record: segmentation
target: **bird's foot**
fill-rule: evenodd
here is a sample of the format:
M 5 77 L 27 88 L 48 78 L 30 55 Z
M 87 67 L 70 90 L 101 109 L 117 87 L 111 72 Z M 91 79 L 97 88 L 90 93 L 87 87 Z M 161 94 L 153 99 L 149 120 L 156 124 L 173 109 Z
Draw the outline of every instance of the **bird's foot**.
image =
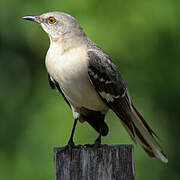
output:
M 64 148 L 64 150 L 72 150 L 75 146 L 75 144 L 71 138 L 68 142 L 68 143 Z
M 73 140 L 71 138 L 68 142 L 67 147 L 72 148 L 76 145 L 75 144 Z
M 75 144 L 71 138 L 68 142 L 69 143 L 65 146 L 63 150 L 65 151 L 69 151 L 70 152 L 71 160 L 73 159 L 73 155 L 72 151 L 75 146 Z
M 101 136 L 100 136 L 95 140 L 94 145 L 94 147 L 97 148 L 101 146 Z

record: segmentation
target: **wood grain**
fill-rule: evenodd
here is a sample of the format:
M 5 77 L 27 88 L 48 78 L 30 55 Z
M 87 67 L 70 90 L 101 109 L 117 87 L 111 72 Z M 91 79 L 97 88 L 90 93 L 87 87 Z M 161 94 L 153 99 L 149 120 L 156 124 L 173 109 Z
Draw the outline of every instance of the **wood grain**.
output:
M 55 180 L 134 180 L 134 160 L 133 145 L 102 145 L 97 148 L 85 146 L 77 146 L 71 149 L 63 147 L 54 148 L 55 168 Z

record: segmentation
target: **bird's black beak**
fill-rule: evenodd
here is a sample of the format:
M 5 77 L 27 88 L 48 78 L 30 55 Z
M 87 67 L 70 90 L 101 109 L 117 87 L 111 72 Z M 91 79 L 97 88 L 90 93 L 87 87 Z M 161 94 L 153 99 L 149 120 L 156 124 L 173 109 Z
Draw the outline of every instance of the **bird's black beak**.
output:
M 35 22 L 37 22 L 39 25 L 41 22 L 41 20 L 39 16 L 26 16 L 22 17 L 23 19 L 28 20 Z

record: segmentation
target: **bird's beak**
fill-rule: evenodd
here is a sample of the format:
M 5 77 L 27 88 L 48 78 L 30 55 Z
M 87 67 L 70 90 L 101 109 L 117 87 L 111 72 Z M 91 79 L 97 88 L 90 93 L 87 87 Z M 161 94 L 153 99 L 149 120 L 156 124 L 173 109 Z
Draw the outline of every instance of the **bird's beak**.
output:
M 39 24 L 42 22 L 39 16 L 25 16 L 21 18 L 24 18 L 22 19 L 33 21 L 33 22 L 37 22 Z

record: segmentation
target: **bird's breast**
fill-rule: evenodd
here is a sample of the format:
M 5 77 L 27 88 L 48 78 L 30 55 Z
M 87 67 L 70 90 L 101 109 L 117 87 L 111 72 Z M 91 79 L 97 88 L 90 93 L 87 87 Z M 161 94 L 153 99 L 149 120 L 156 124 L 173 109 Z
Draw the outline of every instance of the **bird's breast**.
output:
M 103 110 L 107 108 L 105 104 L 103 103 L 89 79 L 88 72 L 88 64 L 86 47 L 83 46 L 81 47 L 71 49 L 63 53 L 61 53 L 61 49 L 57 50 L 59 49 L 54 50 L 54 47 L 50 46 L 46 58 L 46 67 L 48 72 L 59 84 L 64 94 L 68 100 L 73 106 L 78 107 L 83 107 L 81 106 L 94 110 Z

